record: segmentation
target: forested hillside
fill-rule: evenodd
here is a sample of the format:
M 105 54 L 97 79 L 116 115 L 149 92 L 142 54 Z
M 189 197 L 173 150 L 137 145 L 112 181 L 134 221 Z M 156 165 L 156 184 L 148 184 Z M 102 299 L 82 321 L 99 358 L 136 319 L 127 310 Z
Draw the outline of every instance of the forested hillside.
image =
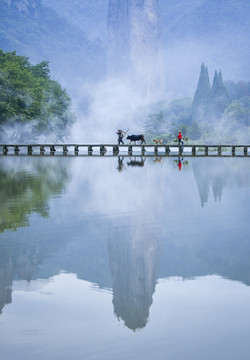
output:
M 47 7 L 54 9 L 58 14 L 66 19 L 68 23 L 79 29 L 84 32 L 86 37 L 91 40 L 98 40 L 102 42 L 102 43 L 106 43 L 107 37 L 106 35 L 107 27 L 108 0 L 80 0 L 70 0 L 72 1 L 64 0 L 42 0 L 42 4 Z
M 0 47 L 5 51 L 15 51 L 21 55 L 28 56 L 33 64 L 45 60 L 50 61 L 50 67 L 53 75 L 65 85 L 73 89 L 77 85 L 82 84 L 83 81 L 98 80 L 103 76 L 105 63 L 105 55 L 103 46 L 99 43 L 88 40 L 86 36 L 81 29 L 76 28 L 65 19 L 59 16 L 53 9 L 44 7 L 41 0 L 16 1 L 18 0 L 0 0 L 0 12 L 1 16 L 0 27 Z M 74 78 L 74 85 L 71 83 Z

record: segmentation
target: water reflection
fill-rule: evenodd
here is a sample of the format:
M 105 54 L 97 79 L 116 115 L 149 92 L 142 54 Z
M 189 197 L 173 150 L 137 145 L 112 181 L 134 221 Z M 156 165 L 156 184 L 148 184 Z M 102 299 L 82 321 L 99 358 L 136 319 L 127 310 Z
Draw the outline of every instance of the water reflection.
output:
M 126 326 L 131 329 L 135 330 L 146 326 L 149 314 L 149 309 L 153 301 L 152 297 L 155 289 L 158 272 L 160 253 L 159 234 L 148 225 L 143 223 L 139 217 L 138 219 L 137 226 L 132 226 L 127 229 L 114 227 L 109 235 L 109 260 L 113 283 L 113 299 L 114 311 L 118 319 L 123 319 Z
M 117 169 L 120 173 L 123 170 L 128 168 L 129 167 L 143 167 L 145 163 L 146 159 L 146 157 L 138 156 L 134 156 L 128 157 L 126 158 L 130 160 L 128 161 L 126 161 L 126 166 L 124 162 L 125 157 L 120 155 L 116 158 L 118 158 L 118 164 Z
M 179 170 L 180 171 L 181 171 L 183 167 L 187 167 L 189 163 L 188 160 L 184 160 L 184 158 L 180 156 L 178 156 L 178 159 L 176 159 L 173 161 L 175 166 L 177 166 Z
M 250 161 L 246 160 L 229 158 L 231 159 L 206 159 L 206 161 L 192 161 L 192 167 L 200 197 L 202 208 L 207 202 L 208 204 L 209 193 L 212 192 L 215 201 L 220 201 L 222 198 L 223 190 L 228 187 L 235 187 L 240 188 L 246 186 L 250 186 L 250 169 L 248 165 Z
M 9 230 L 17 231 L 21 227 L 29 227 L 29 219 L 34 212 L 45 218 L 49 218 L 49 201 L 52 197 L 56 197 L 63 192 L 70 178 L 70 173 L 66 166 L 65 162 L 60 159 L 51 160 L 50 158 L 45 159 L 41 162 L 39 158 L 27 158 L 11 157 L 7 161 L 0 157 L 0 233 Z M 41 255 L 43 252 L 36 242 L 37 234 L 33 241 L 29 241 L 25 233 L 10 243 L 1 243 L 0 250 L 0 312 L 5 304 L 11 303 L 11 286 L 14 278 L 30 281 L 34 272 L 41 260 Z M 8 236 L 3 239 L 8 241 Z M 46 252 L 45 257 L 50 253 Z
M 21 158 L 6 158 L 1 163 L 1 203 L 0 207 L 2 236 L 0 240 L 0 309 L 11 302 L 11 289 L 13 280 L 49 279 L 63 271 L 76 274 L 78 278 L 94 283 L 101 288 L 112 288 L 114 313 L 118 319 L 122 319 L 128 328 L 134 330 L 146 327 L 158 278 L 177 276 L 185 279 L 215 274 L 250 285 L 250 268 L 249 257 L 250 251 L 248 214 L 250 206 L 249 198 L 250 170 L 248 159 L 192 159 L 185 163 L 185 158 L 170 159 L 158 157 L 154 158 L 133 157 L 126 161 L 131 171 L 123 171 L 122 175 L 116 171 L 117 158 L 106 159 L 86 158 Z M 124 170 L 124 156 L 118 156 L 118 171 Z M 179 175 L 179 161 L 186 170 Z M 211 192 L 214 198 L 208 197 Z
M 37 213 L 44 217 L 48 217 L 48 202 L 51 197 L 62 193 L 69 180 L 70 175 L 65 163 L 60 158 L 52 162 L 50 158 L 45 159 L 41 162 L 39 158 L 34 158 L 28 160 L 21 159 L 17 157 L 13 157 L 5 161 L 0 161 L 0 197 L 1 201 L 0 212 L 0 232 L 9 229 L 16 230 L 18 227 L 29 226 L 29 216 L 33 213 Z
M 124 157 L 122 156 L 118 156 L 118 165 L 117 169 L 120 173 L 123 169 L 124 167 L 123 160 L 124 162 Z
M 143 167 L 145 163 L 146 159 L 146 157 L 139 157 L 139 161 L 135 155 L 135 157 L 131 157 L 129 162 L 127 162 L 128 167 L 129 166 L 136 167 Z
M 162 163 L 163 159 L 164 158 L 160 157 L 156 156 L 154 159 L 154 163 Z

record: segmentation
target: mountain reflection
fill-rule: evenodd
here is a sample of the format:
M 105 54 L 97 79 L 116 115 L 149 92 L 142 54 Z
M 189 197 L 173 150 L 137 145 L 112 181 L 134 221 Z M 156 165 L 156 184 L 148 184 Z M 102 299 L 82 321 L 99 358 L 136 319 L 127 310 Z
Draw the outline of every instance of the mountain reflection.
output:
M 193 171 L 196 181 L 197 187 L 199 192 L 201 204 L 202 208 L 208 201 L 209 193 L 212 192 L 215 201 L 219 201 L 222 199 L 222 195 L 223 191 L 228 185 L 232 187 L 233 186 L 239 187 L 246 186 L 250 186 L 250 170 L 248 159 L 237 159 L 233 158 L 227 159 L 221 159 L 217 158 L 213 159 L 206 158 L 205 161 L 198 161 L 201 159 L 193 159 L 192 164 Z
M 110 266 L 113 282 L 113 298 L 114 312 L 119 319 L 123 319 L 126 326 L 131 329 L 135 330 L 146 326 L 149 314 L 149 309 L 153 300 L 152 298 L 155 288 L 158 271 L 160 249 L 159 244 L 159 235 L 155 229 L 151 229 L 139 222 L 139 226 L 135 230 L 134 226 L 129 227 L 126 231 L 115 227 L 111 228 L 114 232 L 110 234 L 109 241 L 109 258 Z
M 250 168 L 246 159 L 225 159 L 193 158 L 186 163 L 182 158 L 175 160 L 162 157 L 157 163 L 154 158 L 149 158 L 141 168 L 130 166 L 130 171 L 116 172 L 117 158 L 107 160 L 91 158 L 71 158 L 7 157 L 1 163 L 0 194 L 1 198 L 0 211 L 1 220 L 0 249 L 0 310 L 7 304 L 11 303 L 11 288 L 13 280 L 27 280 L 48 279 L 63 271 L 77 274 L 78 278 L 97 284 L 101 288 L 113 288 L 113 302 L 114 312 L 118 319 L 122 319 L 127 327 L 133 330 L 144 328 L 147 324 L 155 290 L 157 279 L 175 276 L 186 278 L 215 274 L 250 285 L 250 243 L 248 239 L 249 226 L 246 220 L 250 205 L 245 196 L 250 187 Z M 230 191 L 231 206 L 238 203 L 237 214 L 227 206 L 219 209 L 215 205 L 219 201 L 223 204 L 225 189 Z M 233 201 L 239 189 L 244 189 L 242 200 Z M 60 200 L 53 212 L 50 205 L 55 197 Z M 121 155 L 118 159 L 118 169 L 123 167 L 124 159 Z M 29 221 L 33 212 L 39 214 L 38 220 L 35 216 L 30 226 Z M 178 172 L 180 160 L 184 171 Z M 224 212 L 230 211 L 227 218 L 223 219 Z M 145 160 L 132 158 L 127 162 Z M 209 206 L 209 202 L 214 206 L 209 211 Z

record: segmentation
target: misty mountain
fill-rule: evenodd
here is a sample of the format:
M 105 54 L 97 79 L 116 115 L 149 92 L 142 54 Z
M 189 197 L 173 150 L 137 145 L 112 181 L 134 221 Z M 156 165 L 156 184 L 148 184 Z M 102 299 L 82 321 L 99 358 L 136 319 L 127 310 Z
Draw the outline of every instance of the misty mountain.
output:
M 169 95 L 193 95 L 198 79 L 199 68 L 202 62 L 207 64 L 212 77 L 215 69 L 222 69 L 225 80 L 250 80 L 250 70 L 248 65 L 250 54 L 250 41 L 248 35 L 250 31 L 250 22 L 248 21 L 250 13 L 250 4 L 248 0 L 241 0 L 237 1 L 231 0 L 195 0 L 191 1 L 183 0 L 159 0 L 161 16 L 161 29 L 162 45 L 164 52 L 164 64 L 166 71 L 166 81 Z M 103 44 L 107 39 L 107 31 L 106 26 L 109 0 L 83 0 L 79 2 L 75 0 L 69 2 L 65 0 L 43 0 L 43 4 L 52 8 L 61 16 L 65 17 L 69 23 L 81 29 L 89 39 L 99 39 Z M 128 0 L 128 4 L 134 2 Z
M 64 0 L 42 0 L 42 4 L 47 7 L 49 7 L 55 11 L 62 17 L 66 19 L 68 23 L 72 25 L 82 31 L 89 40 L 97 40 L 104 44 L 106 43 L 107 39 L 107 22 L 108 4 L 108 0 L 80 0 L 70 0 L 72 1 Z
M 107 76 L 129 79 L 133 79 L 133 86 L 141 93 L 148 103 L 157 100 L 165 98 L 164 83 L 164 72 L 162 66 L 162 59 L 160 49 L 160 10 L 158 0 L 141 0 L 139 3 L 125 0 L 110 0 L 109 2 L 107 23 L 108 27 L 107 58 Z
M 192 1 L 180 0 L 173 1 L 169 0 L 161 0 L 162 24 L 162 42 L 166 52 L 166 64 L 181 81 L 192 80 L 188 73 L 194 75 L 194 71 L 202 62 L 206 63 L 211 71 L 212 76 L 215 69 L 222 69 L 225 79 L 237 81 L 240 80 L 249 80 L 250 76 L 249 62 L 250 54 L 250 40 L 249 38 L 250 26 L 249 18 L 250 14 L 250 2 L 247 0 L 241 0 L 237 1 L 231 0 L 196 0 Z M 182 77 L 178 77 L 178 69 L 179 67 Z
M 0 30 L 0 47 L 5 51 L 12 51 L 16 50 L 18 55 L 28 56 L 33 64 L 45 60 L 49 60 L 53 76 L 66 86 L 72 88 L 71 83 L 74 78 L 74 85 L 83 83 L 81 81 L 98 80 L 103 76 L 104 71 L 105 57 L 104 48 L 100 43 L 89 40 L 81 29 L 75 27 L 64 18 L 57 14 L 53 9 L 45 7 L 40 0 L 0 0 L 0 11 L 1 15 Z
M 109 0 L 68 0 L 0 0 L 1 21 L 0 26 L 0 46 L 5 51 L 17 50 L 18 54 L 30 57 L 32 62 L 39 62 L 43 60 L 49 60 L 52 74 L 56 74 L 57 79 L 67 85 L 72 81 L 75 87 L 89 79 L 98 80 L 104 76 L 105 72 L 107 33 L 107 21 Z M 250 69 L 248 65 L 250 54 L 250 40 L 248 36 L 250 28 L 249 18 L 250 12 L 250 4 L 248 0 L 202 0 L 159 0 L 161 19 L 161 30 L 162 46 L 164 53 L 164 65 L 166 72 L 167 97 L 179 95 L 193 95 L 197 84 L 200 66 L 204 62 L 210 70 L 212 77 L 215 69 L 222 70 L 225 80 L 250 80 Z M 132 4 L 132 0 L 127 1 Z M 140 0 L 137 5 L 141 4 Z

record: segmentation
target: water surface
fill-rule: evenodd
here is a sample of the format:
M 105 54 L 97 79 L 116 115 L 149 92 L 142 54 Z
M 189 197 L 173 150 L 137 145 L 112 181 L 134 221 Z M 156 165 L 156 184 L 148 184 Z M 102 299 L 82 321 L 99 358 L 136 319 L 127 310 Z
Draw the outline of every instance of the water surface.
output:
M 3 360 L 15 360 L 19 358 L 44 360 L 93 359 L 186 359 L 248 359 L 250 355 L 249 337 L 250 333 L 250 226 L 249 221 L 250 199 L 250 159 L 246 158 L 138 157 L 0 156 L 0 349 Z

